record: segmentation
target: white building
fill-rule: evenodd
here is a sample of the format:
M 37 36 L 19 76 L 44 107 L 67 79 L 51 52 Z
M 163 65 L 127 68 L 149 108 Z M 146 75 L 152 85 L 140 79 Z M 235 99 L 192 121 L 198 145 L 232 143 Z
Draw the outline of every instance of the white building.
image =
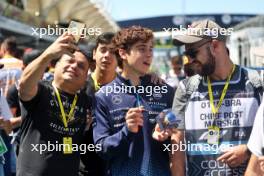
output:
M 234 28 L 233 32 L 228 41 L 228 46 L 230 50 L 230 56 L 233 61 L 237 64 L 238 64 L 249 67 L 263 67 L 264 65 L 264 16 L 257 16 L 234 27 Z

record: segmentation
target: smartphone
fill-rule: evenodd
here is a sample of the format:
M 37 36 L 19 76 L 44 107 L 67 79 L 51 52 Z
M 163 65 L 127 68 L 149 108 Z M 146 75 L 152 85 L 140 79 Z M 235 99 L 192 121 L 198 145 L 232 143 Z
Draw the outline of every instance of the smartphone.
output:
M 81 37 L 85 37 L 84 30 L 86 26 L 84 23 L 77 22 L 75 21 L 71 21 L 68 28 L 68 32 L 72 34 L 74 37 L 76 43 L 78 43 Z

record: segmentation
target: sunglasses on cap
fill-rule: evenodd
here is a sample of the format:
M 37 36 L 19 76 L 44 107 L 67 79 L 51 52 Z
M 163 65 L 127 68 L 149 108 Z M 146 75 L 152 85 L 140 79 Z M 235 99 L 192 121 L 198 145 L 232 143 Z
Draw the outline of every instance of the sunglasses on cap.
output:
M 190 58 L 195 59 L 197 55 L 199 50 L 198 49 L 207 43 L 211 42 L 211 40 L 206 40 L 206 41 L 197 46 L 197 47 L 186 50 L 183 54 L 184 55 Z

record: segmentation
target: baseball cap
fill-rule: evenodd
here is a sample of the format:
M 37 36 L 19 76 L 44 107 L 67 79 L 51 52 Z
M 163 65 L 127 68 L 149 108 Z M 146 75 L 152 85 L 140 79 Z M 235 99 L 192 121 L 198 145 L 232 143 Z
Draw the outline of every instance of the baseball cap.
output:
M 175 45 L 189 44 L 198 42 L 204 39 L 211 40 L 209 39 L 214 39 L 224 41 L 226 40 L 226 33 L 221 31 L 225 30 L 225 29 L 220 27 L 218 24 L 211 20 L 205 19 L 207 20 L 196 21 L 191 24 L 187 29 L 183 30 L 181 30 L 173 31 L 172 35 L 173 41 Z

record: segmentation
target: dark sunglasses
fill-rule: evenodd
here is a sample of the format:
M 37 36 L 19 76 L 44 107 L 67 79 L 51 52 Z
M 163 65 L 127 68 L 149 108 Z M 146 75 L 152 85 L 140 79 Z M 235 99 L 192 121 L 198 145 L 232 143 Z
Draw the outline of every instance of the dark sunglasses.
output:
M 193 59 L 195 59 L 197 55 L 199 50 L 198 49 L 204 45 L 209 42 L 211 42 L 211 40 L 207 41 L 206 41 L 201 44 L 195 48 L 189 49 L 187 50 L 183 53 L 184 55 Z

